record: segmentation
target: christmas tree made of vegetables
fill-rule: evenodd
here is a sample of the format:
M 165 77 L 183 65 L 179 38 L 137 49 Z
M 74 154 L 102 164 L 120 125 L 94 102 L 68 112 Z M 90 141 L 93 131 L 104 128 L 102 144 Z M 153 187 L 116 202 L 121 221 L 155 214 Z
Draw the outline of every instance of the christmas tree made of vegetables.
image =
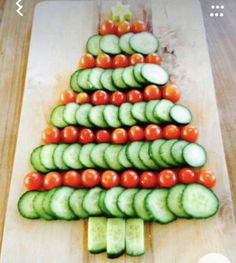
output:
M 88 40 L 86 46 L 87 53 L 81 57 L 79 69 L 74 72 L 70 81 L 70 90 L 63 91 L 61 95 L 61 103 L 52 110 L 50 121 L 52 125 L 43 131 L 43 144 L 32 151 L 31 162 L 34 170 L 25 177 L 25 185 L 28 190 L 20 198 L 18 204 L 19 213 L 24 217 L 30 219 L 40 218 L 47 220 L 61 219 L 65 220 L 88 219 L 88 250 L 92 253 L 107 252 L 108 257 L 117 257 L 125 252 L 129 255 L 136 256 L 144 254 L 144 221 L 153 221 L 163 224 L 169 223 L 178 218 L 207 218 L 212 216 L 218 211 L 219 203 L 217 196 L 210 190 L 215 184 L 215 178 L 212 172 L 198 168 L 205 165 L 207 158 L 205 149 L 197 143 L 198 131 L 191 123 L 192 117 L 190 110 L 177 102 L 180 96 L 179 88 L 169 80 L 168 74 L 161 65 L 161 59 L 157 52 L 159 48 L 159 40 L 147 28 L 143 21 L 131 21 L 131 14 L 128 8 L 119 4 L 112 9 L 112 19 L 102 21 L 98 34 L 91 36 Z

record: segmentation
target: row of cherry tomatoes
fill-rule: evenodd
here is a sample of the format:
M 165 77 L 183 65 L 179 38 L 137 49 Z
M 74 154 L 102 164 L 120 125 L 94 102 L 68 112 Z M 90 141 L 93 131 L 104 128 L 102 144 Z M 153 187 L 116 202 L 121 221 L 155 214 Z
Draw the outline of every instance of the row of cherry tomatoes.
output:
M 167 169 L 160 171 L 162 172 L 145 171 L 139 174 L 134 170 L 127 170 L 120 174 L 112 170 L 107 170 L 103 172 L 100 172 L 94 169 L 87 169 L 81 172 L 73 170 L 68 171 L 64 173 L 55 172 L 51 172 L 45 175 L 33 171 L 26 175 L 24 182 L 25 186 L 28 190 L 47 190 L 64 185 L 76 188 L 86 187 L 87 188 L 91 188 L 100 185 L 104 188 L 107 189 L 120 185 L 126 188 L 142 187 L 143 188 L 152 188 L 161 187 L 168 188 L 180 183 L 188 184 L 195 183 L 199 183 L 204 185 L 209 188 L 215 187 L 216 181 L 216 177 L 211 171 L 205 170 L 200 170 L 198 171 L 187 167 L 179 170 Z
M 127 67 L 131 65 L 135 65 L 141 63 L 146 63 L 161 64 L 161 59 L 160 55 L 156 53 L 152 53 L 146 56 L 141 55 L 143 54 L 135 53 L 130 56 L 129 56 L 122 54 L 117 55 L 113 57 L 107 54 L 99 54 L 96 58 L 90 54 L 86 53 L 80 58 L 79 67 L 82 69 L 90 68 L 99 67 L 106 69 L 125 67 Z
M 73 126 L 68 126 L 61 130 L 57 128 L 53 127 L 48 127 L 43 131 L 42 136 L 43 143 L 47 144 L 51 144 L 53 143 L 57 144 L 61 142 L 64 143 L 76 143 L 84 144 L 93 142 L 102 143 L 125 144 L 129 142 L 136 141 L 142 141 L 144 140 L 151 141 L 163 138 L 168 140 L 173 139 L 182 139 L 191 142 L 196 142 L 198 138 L 198 129 L 192 125 L 188 125 L 181 127 L 179 127 L 173 124 L 170 124 L 162 128 L 158 125 L 154 124 L 149 124 L 144 128 L 140 126 L 136 125 L 131 127 L 127 130 L 123 128 L 117 128 L 113 130 L 101 129 L 95 132 L 91 129 L 87 128 L 80 128 Z

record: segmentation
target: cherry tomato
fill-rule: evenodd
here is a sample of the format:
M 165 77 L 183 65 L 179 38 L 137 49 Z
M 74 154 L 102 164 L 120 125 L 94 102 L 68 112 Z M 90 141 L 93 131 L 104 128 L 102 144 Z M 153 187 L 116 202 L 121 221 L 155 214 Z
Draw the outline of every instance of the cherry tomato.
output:
M 178 127 L 175 125 L 170 124 L 170 125 L 165 126 L 163 129 L 163 138 L 168 139 L 178 139 L 180 136 L 180 131 L 179 127 Z
M 78 141 L 79 137 L 79 129 L 76 127 L 72 126 L 68 126 L 64 128 L 61 133 L 61 137 L 63 142 L 68 143 L 74 143 Z
M 197 182 L 197 175 L 195 171 L 193 169 L 189 168 L 183 168 L 179 170 L 178 175 L 178 181 L 181 183 L 188 184 Z
M 171 83 L 167 83 L 162 89 L 162 97 L 165 99 L 167 99 L 175 103 L 180 99 L 180 90 L 175 84 Z
M 29 172 L 25 177 L 24 182 L 25 187 L 29 190 L 40 190 L 43 185 L 43 175 L 41 173 L 34 171 Z
M 90 95 L 89 97 L 88 93 L 84 92 L 80 92 L 79 94 L 78 92 L 76 99 L 76 103 L 81 104 L 89 103 L 90 101 Z
M 143 55 L 142 55 L 138 53 L 134 53 L 136 54 L 132 54 L 130 58 L 130 63 L 131 65 L 135 65 L 141 63 L 145 62 L 144 61 L 144 59 Z
M 100 183 L 101 177 L 98 171 L 97 171 L 93 169 L 87 169 L 82 172 L 82 182 L 84 187 L 92 188 L 92 187 L 96 186 Z
M 148 54 L 145 58 L 145 62 L 147 63 L 160 64 L 161 64 L 161 59 L 159 54 L 155 53 L 150 53 L 152 54 Z
M 146 127 L 144 131 L 146 140 L 151 141 L 156 140 L 160 138 L 162 138 L 162 130 L 159 125 L 154 124 L 150 124 L 147 126 Z
M 117 35 L 119 35 L 119 36 L 129 32 L 131 31 L 131 26 L 129 22 L 127 21 L 120 21 L 122 22 L 118 22 L 117 27 Z
M 216 178 L 213 172 L 212 172 L 208 170 L 201 170 L 200 172 L 199 170 L 197 177 L 198 177 L 197 179 L 198 183 L 202 184 L 207 187 L 209 188 L 213 188 L 216 184 Z
M 130 141 L 142 141 L 144 138 L 144 131 L 142 127 L 136 125 L 134 126 L 133 126 L 129 129 L 128 134 Z
M 79 67 L 83 69 L 86 68 L 91 68 L 95 67 L 96 63 L 95 58 L 90 54 L 86 54 L 82 56 L 80 60 Z
M 120 55 L 116 55 L 113 59 L 113 68 L 128 67 L 129 65 L 129 59 L 127 58 L 128 57 L 122 54 L 118 54 Z
M 62 185 L 63 181 L 62 175 L 60 173 L 56 172 L 51 172 L 47 174 L 46 174 L 44 178 L 43 185 L 46 190 L 50 190 L 51 189 Z
M 144 98 L 146 101 L 158 99 L 161 99 L 161 91 L 159 87 L 155 85 L 149 85 L 145 87 L 144 92 Z
M 105 142 L 110 142 L 111 140 L 111 136 L 110 132 L 104 129 L 100 130 L 99 129 L 96 133 L 96 142 L 100 143 Z
M 105 20 L 105 22 L 104 20 L 100 26 L 99 31 L 99 32 L 101 35 L 110 34 L 115 34 L 116 32 L 116 27 L 112 20 Z
M 109 96 L 109 95 L 106 91 L 100 90 L 95 91 L 92 95 L 91 98 L 91 100 L 92 104 L 97 105 L 108 104 L 110 99 Z
M 75 102 L 76 100 L 77 94 L 75 93 L 71 90 L 64 90 L 63 92 L 62 90 L 60 97 L 60 101 L 62 104 L 66 104 L 71 102 Z
M 143 95 L 141 91 L 134 89 L 132 90 L 130 90 L 127 94 L 127 101 L 131 103 L 136 103 L 142 101 L 143 101 Z
M 96 66 L 99 67 L 107 69 L 112 68 L 112 61 L 111 57 L 107 54 L 99 54 L 96 59 Z
M 44 129 L 42 135 L 42 139 L 45 144 L 54 144 L 52 143 L 58 144 L 60 142 L 61 138 L 61 133 L 59 129 L 55 127 L 48 127 Z
M 139 184 L 139 178 L 138 173 L 132 170 L 128 170 L 124 171 L 121 175 L 121 182 L 120 182 L 123 187 L 129 188 L 133 188 L 138 186 Z
M 182 128 L 181 129 L 181 139 L 191 142 L 196 142 L 198 138 L 198 135 L 199 133 L 197 128 L 191 125 L 187 125 Z
M 157 178 L 157 174 L 153 172 L 150 171 L 146 171 L 142 173 L 139 179 L 140 181 L 140 186 L 143 188 L 153 188 L 157 187 L 158 183 Z
M 120 106 L 122 103 L 126 102 L 126 94 L 122 92 L 118 91 L 116 91 L 112 93 L 110 97 L 110 103 L 115 105 Z
M 70 170 L 71 171 L 67 171 L 63 176 L 63 185 L 66 185 L 71 187 L 78 188 L 82 186 L 82 180 L 81 175 L 78 171 Z
M 139 20 L 135 21 L 132 23 L 132 32 L 136 33 L 141 32 L 147 31 L 147 26 L 143 21 Z
M 108 189 L 119 185 L 120 181 L 120 177 L 119 176 L 116 172 L 111 170 L 106 170 L 108 171 L 103 172 L 101 178 L 101 184 L 104 188 Z
M 112 139 L 111 137 L 112 143 L 117 144 L 126 144 L 128 140 L 128 134 L 126 130 L 122 128 L 119 128 L 115 129 L 112 133 Z
M 174 186 L 176 183 L 177 185 L 177 177 L 176 173 L 172 170 L 168 169 L 164 169 L 166 170 L 163 170 L 159 173 L 158 178 L 158 185 L 162 187 L 166 187 L 168 188 Z
M 93 131 L 91 129 L 87 128 L 84 128 L 80 130 L 79 139 L 79 143 L 84 144 L 92 142 L 95 140 L 95 136 Z

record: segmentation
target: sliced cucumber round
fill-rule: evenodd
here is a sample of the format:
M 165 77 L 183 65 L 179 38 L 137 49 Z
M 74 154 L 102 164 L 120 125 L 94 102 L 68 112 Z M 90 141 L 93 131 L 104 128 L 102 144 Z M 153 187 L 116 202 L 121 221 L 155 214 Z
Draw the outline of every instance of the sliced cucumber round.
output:
M 38 195 L 39 191 L 27 191 L 29 192 L 25 192 L 20 198 L 17 205 L 19 213 L 25 218 L 30 219 L 35 219 L 39 218 L 39 216 L 36 211 L 34 207 L 34 200 L 37 195 Z
M 93 106 L 91 104 L 88 103 L 80 105 L 77 111 L 76 112 L 76 118 L 77 122 L 80 126 L 89 127 L 87 128 L 92 128 L 94 125 L 90 122 L 89 118 L 89 114 Z
M 81 149 L 79 158 L 82 165 L 87 168 L 94 168 L 96 167 L 94 163 L 92 162 L 91 157 L 91 153 L 96 145 L 97 144 L 92 143 L 88 143 L 81 146 L 83 147 Z
M 141 70 L 141 74 L 144 79 L 146 79 L 147 82 L 161 86 L 166 84 L 168 81 L 169 76 L 165 69 L 159 65 L 148 63 L 147 63 L 143 65 Z
M 93 125 L 98 127 L 101 128 L 108 128 L 108 125 L 104 117 L 104 114 L 103 114 L 106 107 L 106 105 L 97 105 L 92 107 L 89 113 L 89 120 Z
M 92 88 L 92 89 L 96 89 L 97 90 L 102 89 L 104 88 L 100 80 L 102 75 L 105 70 L 101 68 L 97 67 L 92 69 L 90 74 L 89 77 L 89 82 Z
M 124 103 L 120 106 L 119 111 L 119 119 L 123 125 L 128 126 L 132 126 L 136 124 L 137 122 L 132 115 L 131 110 L 132 112 L 132 104 L 127 102 L 125 103 Z
M 71 125 L 76 125 L 77 123 L 76 117 L 76 113 L 79 107 L 79 104 L 72 102 L 67 104 L 66 104 L 64 108 L 63 116 L 65 121 L 66 122 Z
M 144 101 L 140 101 L 142 102 L 138 102 L 134 104 L 133 104 L 131 112 L 132 116 L 138 121 L 143 123 L 147 123 L 148 121 L 146 117 L 146 102 Z
M 125 216 L 124 213 L 122 213 L 118 206 L 117 202 L 119 195 L 125 190 L 123 189 L 125 188 L 117 186 L 119 187 L 114 187 L 106 191 L 106 194 L 104 199 L 104 203 L 106 208 L 109 212 L 112 215 L 116 217 L 123 217 Z
M 89 38 L 86 45 L 87 51 L 90 54 L 94 56 L 97 56 L 102 53 L 102 50 L 100 48 L 100 41 L 102 36 L 97 34 L 95 35 L 93 35 L 90 37 Z
M 101 76 L 100 80 L 103 87 L 105 89 L 109 91 L 113 91 L 117 90 L 115 85 L 114 85 L 112 77 L 113 73 L 113 69 L 107 69 L 109 70 L 104 70 L 104 71 Z
M 129 55 L 131 55 L 135 53 L 133 49 L 131 47 L 129 42 L 131 37 L 135 34 L 131 32 L 124 34 L 120 37 L 119 42 L 120 47 L 123 52 Z
M 173 106 L 170 111 L 170 115 L 173 120 L 179 124 L 189 124 L 192 120 L 192 115 L 189 109 L 182 105 L 177 104 Z
M 106 34 L 108 35 L 103 35 L 99 43 L 101 50 L 105 53 L 112 55 L 120 54 L 121 52 L 121 50 L 119 44 L 119 37 L 113 34 Z
M 58 128 L 63 128 L 67 126 L 68 124 L 64 119 L 64 110 L 65 106 L 63 105 L 59 105 L 55 107 L 51 113 L 50 117 L 50 121 L 52 125 Z
M 196 143 L 190 143 L 184 148 L 183 153 L 183 157 L 186 163 L 192 167 L 201 167 L 206 164 L 207 160 L 207 154 L 205 149 L 200 145 Z
M 70 82 L 70 87 L 73 91 L 77 92 L 81 92 L 82 90 L 78 84 L 78 78 L 80 71 L 81 70 L 77 70 L 71 75 Z
M 119 108 L 118 106 L 109 104 L 108 106 L 107 104 L 104 110 L 104 118 L 108 125 L 113 128 L 117 128 L 121 126 L 121 123 L 119 119 Z

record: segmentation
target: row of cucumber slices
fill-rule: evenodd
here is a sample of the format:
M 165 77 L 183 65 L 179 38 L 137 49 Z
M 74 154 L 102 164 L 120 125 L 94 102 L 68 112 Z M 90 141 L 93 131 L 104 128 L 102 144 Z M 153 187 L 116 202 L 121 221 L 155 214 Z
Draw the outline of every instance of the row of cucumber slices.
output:
M 60 105 L 55 107 L 52 112 L 50 118 L 52 125 L 59 128 L 63 128 L 69 125 L 77 125 L 90 128 L 94 127 L 101 128 L 117 128 L 123 126 L 132 126 L 138 123 L 151 123 L 162 124 L 175 122 L 182 125 L 191 123 L 192 115 L 188 108 L 180 104 L 175 104 L 169 100 L 163 99 L 161 100 L 151 100 L 147 102 L 145 101 L 139 102 L 132 104 L 128 102 L 124 103 L 120 106 L 110 104 L 93 106 L 92 104 L 87 103 L 82 105 L 75 103 L 69 103 L 65 105 Z
M 174 139 L 170 140 L 159 139 L 151 142 L 145 141 L 135 141 L 125 145 L 102 143 L 97 144 L 93 143 L 82 145 L 76 143 L 68 145 L 69 144 L 52 144 L 42 145 L 33 150 L 31 157 L 31 163 L 35 170 L 44 173 L 46 173 L 52 170 L 62 170 L 92 168 L 110 169 L 120 171 L 129 168 L 134 168 L 142 170 L 156 170 L 173 167 L 180 167 L 186 165 L 193 167 L 201 167 L 207 162 L 207 155 L 205 149 L 200 145 L 196 143 L 190 143 L 186 141 Z
M 123 68 L 109 69 L 104 69 L 99 67 L 84 69 L 80 69 L 74 72 L 71 77 L 70 82 L 70 88 L 76 92 L 86 91 L 103 90 L 111 91 L 123 90 L 131 88 L 141 88 L 145 85 L 150 84 L 155 84 L 161 86 L 165 85 L 168 81 L 168 74 L 164 68 L 159 65 L 148 63 L 141 63 L 136 65 Z

